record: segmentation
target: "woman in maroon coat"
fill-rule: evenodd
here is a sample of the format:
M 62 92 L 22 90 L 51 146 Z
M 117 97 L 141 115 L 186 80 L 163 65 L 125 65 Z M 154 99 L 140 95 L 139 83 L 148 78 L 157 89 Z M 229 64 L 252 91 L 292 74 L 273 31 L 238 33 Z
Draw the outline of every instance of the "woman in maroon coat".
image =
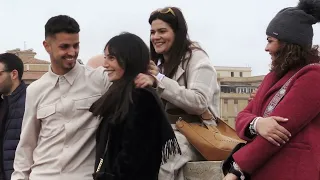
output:
M 270 23 L 266 31 L 268 43 L 265 50 L 271 55 L 272 62 L 271 71 L 265 78 L 259 88 L 255 97 L 243 111 L 239 113 L 236 122 L 236 129 L 240 137 L 248 141 L 248 143 L 233 154 L 231 159 L 229 173 L 225 176 L 225 180 L 247 179 L 258 180 L 320 180 L 320 76 L 319 53 L 317 47 L 312 47 L 313 32 L 312 25 L 320 21 L 320 0 L 300 0 L 297 7 L 283 9 L 278 13 Z

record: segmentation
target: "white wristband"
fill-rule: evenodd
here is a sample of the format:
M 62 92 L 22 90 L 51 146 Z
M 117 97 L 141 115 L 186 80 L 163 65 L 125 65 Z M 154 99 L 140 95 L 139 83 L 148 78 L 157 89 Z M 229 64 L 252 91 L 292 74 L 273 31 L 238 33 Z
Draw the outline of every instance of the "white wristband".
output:
M 156 76 L 159 81 L 160 81 L 166 76 L 164 74 L 158 73 L 157 76 Z
M 256 126 L 258 121 L 258 120 L 262 118 L 263 117 L 257 117 L 254 122 L 253 127 L 254 130 L 258 135 Z

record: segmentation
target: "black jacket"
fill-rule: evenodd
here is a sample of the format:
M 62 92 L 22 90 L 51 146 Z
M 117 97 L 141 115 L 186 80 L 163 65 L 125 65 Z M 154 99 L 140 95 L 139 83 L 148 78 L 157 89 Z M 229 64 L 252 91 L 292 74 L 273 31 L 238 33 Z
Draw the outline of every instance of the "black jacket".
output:
M 1 114 L 4 113 L 5 115 L 0 119 L 1 123 L 1 152 L 1 166 L 0 173 L 2 177 L 3 175 L 5 180 L 11 180 L 11 175 L 13 171 L 13 163 L 15 156 L 15 151 L 20 139 L 21 128 L 25 108 L 26 88 L 26 84 L 22 81 L 20 85 L 16 88 L 12 94 L 8 96 L 4 96 L 4 98 L 1 103 L 3 106 L 8 108 L 2 108 Z
M 134 104 L 131 104 L 129 112 L 125 120 L 120 124 L 112 125 L 103 119 L 97 131 L 97 138 L 96 161 L 95 170 L 96 170 L 100 160 L 104 153 L 108 135 L 108 127 L 110 127 L 110 137 L 107 156 L 104 161 L 100 172 L 107 172 L 114 175 L 114 180 L 157 180 L 162 158 L 161 125 L 161 121 L 165 120 L 172 132 L 172 129 L 167 119 L 157 96 L 149 90 L 139 89 L 133 93 L 133 98 Z M 106 166 L 107 162 L 110 166 L 108 169 Z M 104 177 L 103 180 L 112 180 Z

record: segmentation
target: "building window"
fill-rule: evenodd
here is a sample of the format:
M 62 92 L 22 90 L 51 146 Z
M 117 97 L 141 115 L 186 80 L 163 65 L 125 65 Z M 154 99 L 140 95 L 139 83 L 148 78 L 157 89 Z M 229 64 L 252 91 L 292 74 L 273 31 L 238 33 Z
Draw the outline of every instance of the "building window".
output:
M 234 104 L 238 104 L 238 99 L 234 99 Z
M 228 104 L 228 100 L 226 99 L 224 99 L 224 104 Z
M 243 77 L 243 72 L 240 72 L 240 77 Z
M 231 77 L 234 77 L 234 72 L 231 72 Z

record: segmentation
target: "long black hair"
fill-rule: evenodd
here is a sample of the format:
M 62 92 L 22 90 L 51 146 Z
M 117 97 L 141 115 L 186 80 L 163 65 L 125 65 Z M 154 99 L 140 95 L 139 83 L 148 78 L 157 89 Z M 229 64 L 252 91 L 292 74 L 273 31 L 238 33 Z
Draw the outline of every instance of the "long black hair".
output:
M 106 93 L 91 106 L 90 110 L 94 115 L 104 117 L 109 117 L 110 122 L 114 123 L 118 123 L 122 122 L 125 118 L 129 110 L 129 107 L 132 102 L 132 92 L 135 88 L 134 81 L 135 77 L 140 73 L 145 73 L 147 72 L 150 59 L 149 50 L 147 46 L 140 37 L 130 33 L 123 33 L 116 36 L 109 40 L 104 49 L 108 48 L 109 54 L 115 57 L 118 62 L 120 67 L 124 69 L 124 74 L 122 78 L 116 81 L 115 80 Z
M 189 61 L 191 58 L 193 49 L 198 49 L 204 51 L 199 46 L 195 46 L 193 42 L 189 39 L 187 23 L 180 9 L 176 7 L 168 7 L 152 12 L 149 18 L 149 23 L 151 26 L 153 21 L 158 19 L 163 21 L 167 23 L 173 29 L 175 36 L 174 42 L 173 42 L 172 46 L 169 51 L 169 58 L 165 63 L 164 59 L 163 54 L 157 54 L 150 39 L 150 50 L 151 58 L 157 65 L 158 63 L 159 59 L 164 66 L 164 74 L 168 77 L 172 78 L 176 72 L 180 63 L 183 62 L 183 67 L 187 66 Z M 189 55 L 187 58 L 187 53 Z

